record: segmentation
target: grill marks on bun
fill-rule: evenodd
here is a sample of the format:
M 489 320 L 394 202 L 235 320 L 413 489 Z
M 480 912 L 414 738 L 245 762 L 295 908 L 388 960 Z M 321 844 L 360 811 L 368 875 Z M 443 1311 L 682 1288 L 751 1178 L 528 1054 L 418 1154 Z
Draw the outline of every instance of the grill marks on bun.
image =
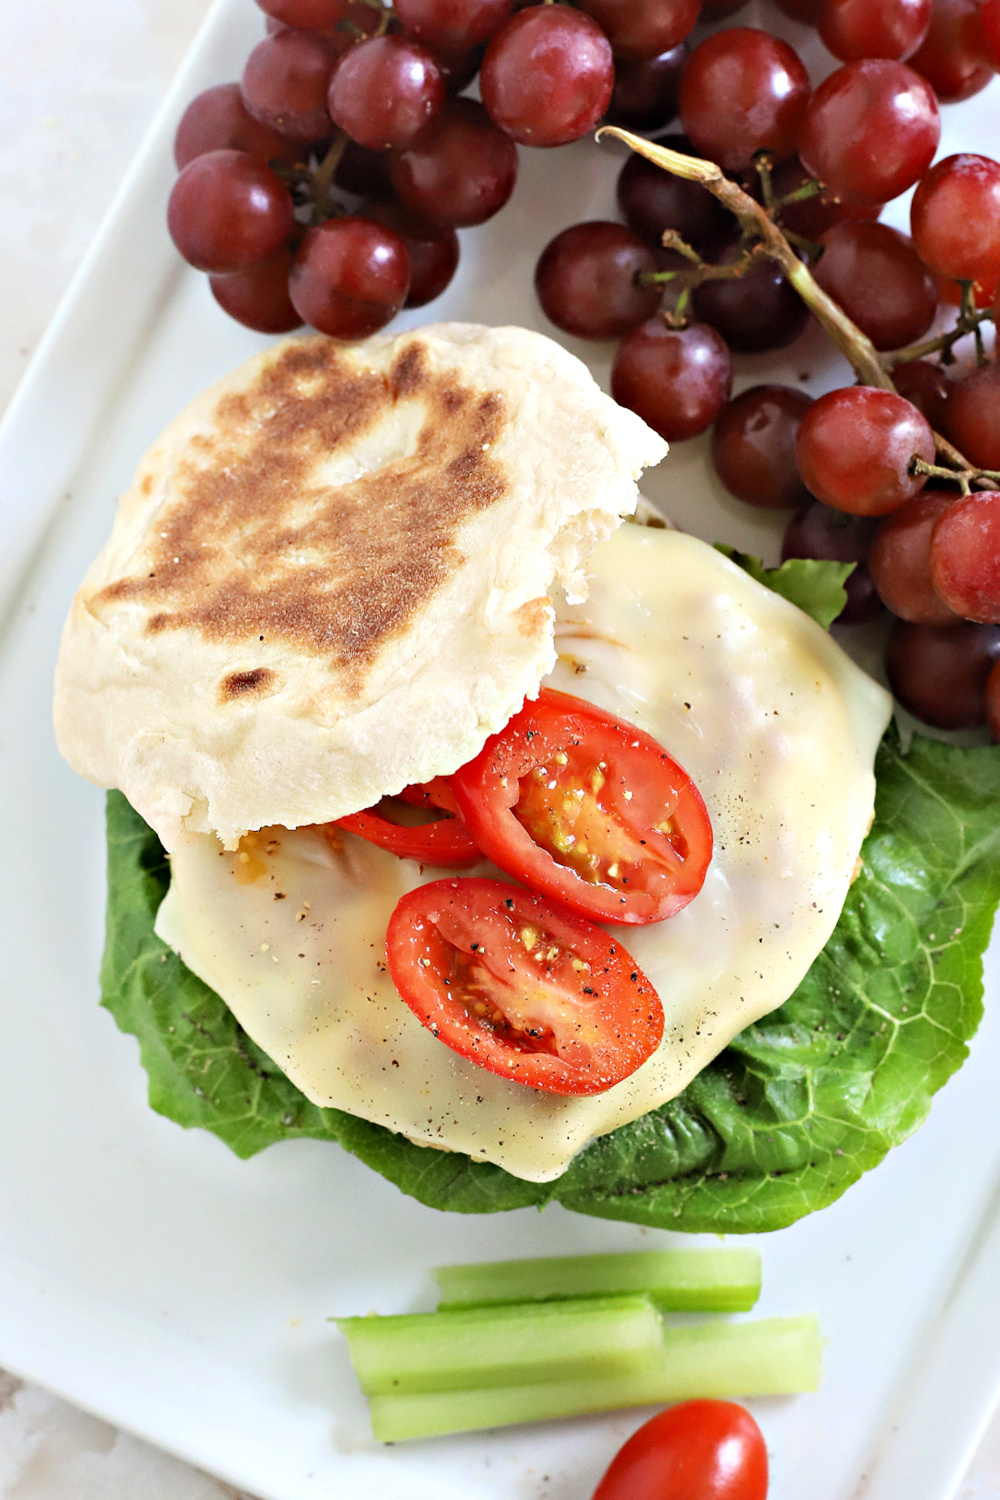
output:
M 122 600 L 140 601 L 149 612 L 148 633 L 190 628 L 219 643 L 259 637 L 323 658 L 351 692 L 359 691 L 361 675 L 390 637 L 400 634 L 445 578 L 464 561 L 456 533 L 465 519 L 496 504 L 509 490 L 502 466 L 490 455 L 508 420 L 502 396 L 466 389 L 450 371 L 433 371 L 420 344 L 402 350 L 387 374 L 353 368 L 333 342 L 289 346 L 256 385 L 220 401 L 215 429 L 197 436 L 138 570 L 100 589 L 92 603 L 96 614 Z M 368 435 L 379 445 L 377 428 L 402 402 L 415 404 L 419 414 L 404 450 L 345 484 L 336 473 L 338 454 Z
M 248 670 L 232 672 L 225 677 L 220 684 L 219 697 L 220 703 L 249 694 L 263 696 L 275 690 L 278 684 L 277 674 L 269 668 L 259 667 Z
M 54 714 L 59 745 L 76 770 L 101 785 L 119 787 L 171 851 L 191 833 L 213 833 L 230 849 L 251 829 L 326 823 L 462 764 L 520 707 L 555 661 L 552 594 L 586 595 L 586 556 L 635 507 L 637 474 L 665 454 L 664 441 L 602 393 L 584 365 L 549 339 L 524 329 L 442 323 L 347 345 L 319 336 L 294 337 L 272 345 L 193 400 L 149 450 L 120 505 L 113 532 L 77 594 L 64 632 L 57 669 Z

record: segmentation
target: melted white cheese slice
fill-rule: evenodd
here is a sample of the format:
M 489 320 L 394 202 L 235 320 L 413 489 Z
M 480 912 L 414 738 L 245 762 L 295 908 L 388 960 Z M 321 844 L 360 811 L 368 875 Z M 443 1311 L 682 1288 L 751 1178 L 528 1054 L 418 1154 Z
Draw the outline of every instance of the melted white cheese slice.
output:
M 667 1022 L 662 1047 L 633 1076 L 602 1095 L 567 1099 L 497 1077 L 458 1056 L 424 1029 L 399 998 L 386 973 L 384 938 L 389 917 L 402 892 L 445 873 L 402 860 L 346 834 L 336 850 L 316 831 L 272 829 L 245 838 L 238 853 L 228 853 L 210 836 L 196 836 L 172 855 L 172 882 L 155 924 L 158 934 L 228 1004 L 244 1028 L 312 1102 L 348 1111 L 425 1143 L 458 1150 L 536 1182 L 557 1177 L 584 1144 L 676 1095 L 743 1027 L 784 1002 L 827 941 L 842 906 L 874 805 L 873 760 L 892 702 L 812 620 L 703 543 L 682 533 L 626 525 L 591 554 L 589 601 L 558 610 L 558 666 L 547 681 L 633 721 L 658 739 L 697 782 L 714 824 L 715 853 L 703 891 L 683 912 L 661 924 L 615 929 L 661 995 Z

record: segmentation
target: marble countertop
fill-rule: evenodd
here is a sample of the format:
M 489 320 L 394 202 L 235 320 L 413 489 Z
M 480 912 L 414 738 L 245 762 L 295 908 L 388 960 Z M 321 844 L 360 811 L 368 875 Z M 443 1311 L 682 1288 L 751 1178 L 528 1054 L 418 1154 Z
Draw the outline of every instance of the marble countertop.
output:
M 0 347 L 0 413 L 5 408 L 207 8 L 207 0 L 51 0 L 37 7 L 20 0 L 0 0 Z M 220 1500 L 237 1492 L 43 1391 L 0 1371 L 0 1500 Z M 996 1418 L 972 1463 L 957 1500 L 1000 1500 L 1000 1417 Z

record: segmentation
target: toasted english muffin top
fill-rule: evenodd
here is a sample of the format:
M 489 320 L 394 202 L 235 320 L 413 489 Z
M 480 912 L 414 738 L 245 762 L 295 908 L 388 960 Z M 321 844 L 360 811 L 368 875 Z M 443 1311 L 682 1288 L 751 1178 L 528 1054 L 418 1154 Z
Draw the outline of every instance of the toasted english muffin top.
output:
M 551 586 L 582 594 L 581 562 L 636 503 L 636 478 L 666 447 L 646 425 L 602 394 L 584 365 L 551 340 L 522 329 L 434 325 L 349 346 L 318 336 L 282 340 L 195 399 L 149 451 L 120 507 L 113 533 L 78 593 L 65 628 L 56 677 L 55 719 L 60 749 L 79 772 L 102 785 L 118 786 L 171 849 L 188 833 L 213 832 L 230 848 L 250 829 L 326 822 L 464 763 L 516 710 L 555 662 Z

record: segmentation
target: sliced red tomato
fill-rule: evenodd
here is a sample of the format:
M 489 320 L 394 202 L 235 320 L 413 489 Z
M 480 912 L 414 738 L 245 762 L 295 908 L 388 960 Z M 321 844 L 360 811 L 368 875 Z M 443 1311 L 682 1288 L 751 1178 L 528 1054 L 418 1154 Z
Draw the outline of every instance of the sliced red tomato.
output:
M 387 850 L 401 858 L 408 858 L 426 864 L 449 868 L 468 866 L 484 858 L 459 814 L 447 778 L 442 777 L 421 786 L 407 787 L 400 795 L 400 800 L 428 809 L 443 810 L 446 815 L 435 821 L 412 825 L 393 822 L 375 808 L 352 814 L 338 820 L 336 825 Z
M 768 1485 L 768 1457 L 763 1435 L 750 1413 L 735 1403 L 718 1400 L 693 1400 L 665 1410 L 642 1425 L 619 1450 L 594 1493 L 593 1500 L 665 1500 L 669 1497 L 695 1497 L 699 1500 L 766 1500 Z
M 413 805 L 425 807 L 435 807 L 455 814 L 459 811 L 450 784 L 450 778 L 446 776 L 439 776 L 426 783 L 409 785 L 399 795 L 400 799 Z
M 417 888 L 400 899 L 387 926 L 388 971 L 403 1001 L 435 1036 L 462 1056 L 503 1077 L 558 1094 L 585 1095 L 604 1091 L 633 1073 L 659 1047 L 665 1022 L 659 997 L 626 950 L 603 929 L 566 912 L 530 891 L 499 881 L 469 877 L 436 881 Z
M 703 800 L 689 776 L 650 735 L 583 700 L 544 688 L 450 780 L 458 808 L 475 843 L 497 866 L 529 887 L 561 902 L 577 914 L 602 922 L 651 923 L 670 917 L 689 903 L 702 887 L 712 854 L 712 828 Z

